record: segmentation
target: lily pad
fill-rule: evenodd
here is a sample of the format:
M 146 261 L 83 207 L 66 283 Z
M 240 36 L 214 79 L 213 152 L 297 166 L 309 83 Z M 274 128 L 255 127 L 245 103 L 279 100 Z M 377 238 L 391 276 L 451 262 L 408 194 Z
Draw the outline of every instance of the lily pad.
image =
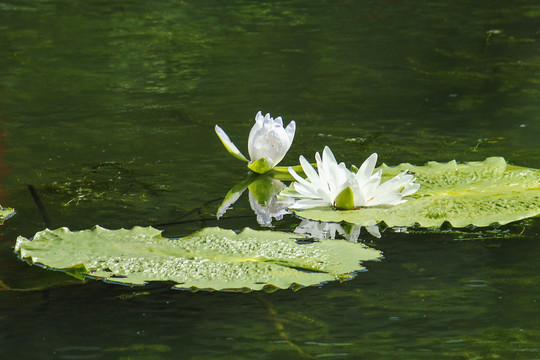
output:
M 308 238 L 295 234 L 269 231 L 258 231 L 247 228 L 240 233 L 215 227 L 204 229 L 181 239 L 169 239 L 161 236 L 161 231 L 150 227 L 135 227 L 131 229 L 108 230 L 98 226 L 91 229 L 72 233 L 68 228 L 49 229 L 36 233 L 32 241 L 19 236 L 15 248 L 21 258 L 53 270 L 64 271 L 76 276 L 90 277 L 128 285 L 142 285 L 150 281 L 171 281 L 177 283 L 173 288 L 228 290 L 260 290 L 266 287 L 284 288 L 314 285 L 334 280 L 347 280 L 353 277 L 357 271 L 364 270 L 359 261 L 376 260 L 382 256 L 379 251 L 361 245 L 343 241 L 327 241 L 311 243 L 297 242 Z
M 11 208 L 3 208 L 1 205 L 0 208 L 0 225 L 3 224 L 4 221 L 15 214 L 15 210 Z
M 415 174 L 417 183 L 421 185 L 419 190 L 404 203 L 388 207 L 376 207 L 345 211 L 335 210 L 329 207 L 309 209 L 295 212 L 300 217 L 315 220 L 330 222 L 346 222 L 362 225 L 371 221 L 384 222 L 389 226 L 411 226 L 418 224 L 423 227 L 437 227 L 448 221 L 454 227 L 464 227 L 470 225 L 482 227 L 497 223 L 501 225 L 527 218 L 538 216 L 540 212 L 540 170 L 510 165 L 501 157 L 491 157 L 481 162 L 470 162 L 459 165 L 455 160 L 447 163 L 430 162 L 423 166 L 417 166 L 409 164 L 401 164 L 395 167 L 381 166 L 384 176 L 391 177 L 406 169 Z

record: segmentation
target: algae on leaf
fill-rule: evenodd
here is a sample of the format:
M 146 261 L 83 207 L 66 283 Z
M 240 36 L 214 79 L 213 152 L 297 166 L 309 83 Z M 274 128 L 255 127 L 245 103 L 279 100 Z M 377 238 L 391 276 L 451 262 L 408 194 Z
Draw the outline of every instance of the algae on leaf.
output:
M 161 231 L 150 227 L 135 227 L 131 229 L 108 230 L 97 226 L 90 230 L 72 232 L 66 228 L 37 232 L 32 241 L 19 236 L 15 248 L 21 258 L 48 268 L 127 285 L 142 285 L 150 281 L 171 281 L 175 283 L 174 288 L 227 290 L 260 290 L 266 287 L 287 288 L 298 285 L 307 286 L 334 280 L 346 280 L 354 277 L 354 272 L 364 269 L 359 262 L 380 259 L 381 252 L 361 245 L 343 241 L 328 241 L 309 243 L 296 241 L 305 238 L 296 234 L 268 231 L 258 231 L 247 228 L 237 235 L 234 231 L 217 228 L 205 228 L 200 231 L 180 239 L 169 239 L 161 236 Z
M 454 161 L 446 163 L 430 162 L 423 166 L 416 166 L 409 164 L 403 164 L 393 167 L 382 165 L 383 177 L 391 177 L 407 169 L 416 176 L 416 182 L 421 185 L 419 190 L 404 203 L 387 207 L 362 208 L 357 210 L 338 211 L 324 207 L 295 212 L 298 216 L 309 219 L 330 222 L 346 222 L 362 225 L 371 221 L 384 222 L 389 226 L 411 226 L 418 224 L 423 227 L 431 227 L 440 226 L 446 221 L 457 227 L 464 227 L 468 225 L 488 226 L 494 223 L 504 224 L 540 215 L 540 170 L 509 165 L 502 157 L 490 157 L 483 161 L 459 164 Z

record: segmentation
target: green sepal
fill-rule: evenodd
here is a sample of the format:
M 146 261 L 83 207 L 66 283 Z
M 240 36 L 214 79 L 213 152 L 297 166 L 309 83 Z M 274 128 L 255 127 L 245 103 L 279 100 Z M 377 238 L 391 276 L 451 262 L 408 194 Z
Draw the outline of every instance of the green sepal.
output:
M 285 173 L 289 174 L 289 167 L 299 174 L 304 174 L 303 170 L 301 166 L 302 165 L 296 165 L 294 166 L 276 166 L 272 169 L 276 172 L 279 173 Z
M 259 159 L 249 164 L 248 163 L 248 168 L 254 172 L 261 174 L 263 174 L 273 169 L 273 167 L 271 163 L 266 159 L 268 158 L 259 158 Z
M 334 206 L 338 209 L 343 210 L 351 210 L 355 209 L 354 202 L 354 195 L 353 191 L 351 187 L 347 187 L 343 190 L 342 190 L 336 198 L 334 202 Z
M 249 162 L 249 161 L 239 150 L 230 139 L 223 129 L 217 125 L 215 125 L 215 131 L 224 146 L 229 153 L 236 158 L 242 161 Z

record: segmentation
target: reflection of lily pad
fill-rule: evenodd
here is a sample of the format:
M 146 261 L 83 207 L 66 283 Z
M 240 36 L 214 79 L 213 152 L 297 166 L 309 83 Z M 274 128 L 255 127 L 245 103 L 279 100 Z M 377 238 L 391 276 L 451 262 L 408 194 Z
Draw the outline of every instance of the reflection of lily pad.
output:
M 217 228 L 206 228 L 182 239 L 169 239 L 161 236 L 161 231 L 150 227 L 135 227 L 131 229 L 109 230 L 97 226 L 90 230 L 72 232 L 65 228 L 37 232 L 32 241 L 19 236 L 15 249 L 22 258 L 49 268 L 124 284 L 144 284 L 149 281 L 172 281 L 177 284 L 173 288 L 234 289 L 260 290 L 267 286 L 281 288 L 287 288 L 296 284 L 306 286 L 339 279 L 344 280 L 352 278 L 355 272 L 363 269 L 359 261 L 376 260 L 382 255 L 379 251 L 344 241 L 328 241 L 312 243 L 297 243 L 296 239 L 303 237 L 294 234 L 268 231 L 257 231 L 247 228 L 237 235 L 234 231 Z
M 36 269 L 28 268 L 33 270 L 31 276 L 26 274 L 21 278 L 20 273 L 16 276 L 12 276 L 7 279 L 0 279 L 0 291 L 24 292 L 37 291 L 41 291 L 56 287 L 82 284 L 86 281 L 79 279 L 77 279 L 71 276 L 66 276 L 65 274 L 58 272 L 40 272 Z
M 424 166 L 416 166 L 406 163 L 395 167 L 382 166 L 384 175 L 390 177 L 404 170 L 413 171 L 421 188 L 405 203 L 385 208 L 380 207 L 346 211 L 337 211 L 330 208 L 316 208 L 296 212 L 299 216 L 310 219 L 331 222 L 345 221 L 356 224 L 364 224 L 369 221 L 385 222 L 389 226 L 411 226 L 417 223 L 424 227 L 440 226 L 443 222 L 448 221 L 455 227 L 464 227 L 468 225 L 485 226 L 495 223 L 504 224 L 523 219 L 540 215 L 540 170 L 508 165 L 502 157 L 492 157 L 480 162 L 471 162 L 464 164 L 458 164 L 454 161 L 447 163 L 430 162 Z
M 4 221 L 15 214 L 15 210 L 11 208 L 4 208 L 0 206 L 0 225 L 3 224 Z

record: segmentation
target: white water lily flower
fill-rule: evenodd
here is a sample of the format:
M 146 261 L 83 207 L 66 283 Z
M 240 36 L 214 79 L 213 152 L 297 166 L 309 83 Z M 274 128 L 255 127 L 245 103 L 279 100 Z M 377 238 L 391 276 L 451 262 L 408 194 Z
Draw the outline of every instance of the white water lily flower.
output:
M 348 210 L 364 207 L 390 205 L 396 205 L 405 201 L 404 197 L 412 194 L 418 190 L 420 185 L 414 182 L 414 176 L 404 171 L 393 178 L 381 184 L 382 170 L 373 173 L 377 159 L 377 153 L 370 155 L 355 173 L 349 171 L 343 162 L 338 164 L 333 154 L 329 148 L 325 146 L 322 157 L 317 152 L 315 157 L 317 166 L 317 172 L 304 157 L 300 155 L 300 163 L 307 178 L 305 179 L 300 176 L 289 166 L 289 171 L 296 180 L 293 186 L 296 193 L 285 194 L 298 200 L 289 208 L 296 209 L 304 209 L 330 205 L 337 209 Z
M 245 157 L 232 142 L 224 131 L 216 124 L 215 129 L 216 133 L 227 150 L 235 157 L 241 160 L 248 162 L 248 167 L 253 171 L 259 173 L 264 173 L 272 169 L 282 160 L 289 149 L 293 141 L 296 127 L 295 121 L 291 121 L 285 129 L 283 126 L 283 121 L 281 117 L 273 119 L 268 112 L 264 117 L 259 110 L 255 118 L 255 123 L 250 132 L 248 140 L 248 150 L 250 157 L 250 161 Z

